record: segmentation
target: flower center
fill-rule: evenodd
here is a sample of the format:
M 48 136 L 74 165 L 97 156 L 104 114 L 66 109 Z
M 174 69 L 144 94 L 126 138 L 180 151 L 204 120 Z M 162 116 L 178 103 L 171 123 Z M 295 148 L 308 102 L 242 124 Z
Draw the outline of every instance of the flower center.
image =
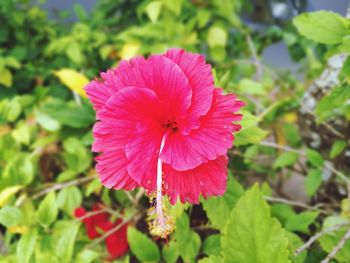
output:
M 174 132 L 175 132 L 179 129 L 178 124 L 175 120 L 168 120 L 163 123 L 163 127 L 165 130 L 169 130 L 168 129 Z

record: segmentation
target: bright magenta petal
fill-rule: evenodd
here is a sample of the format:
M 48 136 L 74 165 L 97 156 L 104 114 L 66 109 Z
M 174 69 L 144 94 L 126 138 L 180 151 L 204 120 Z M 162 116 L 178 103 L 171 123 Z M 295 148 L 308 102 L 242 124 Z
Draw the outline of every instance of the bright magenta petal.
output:
M 214 82 L 211 70 L 211 66 L 208 64 L 206 64 L 204 56 L 187 52 L 185 50 L 172 48 L 174 49 L 169 49 L 165 55 L 167 57 L 176 63 L 186 75 L 188 79 L 190 85 L 192 89 L 192 95 L 191 106 L 186 117 L 184 125 L 183 133 L 188 133 L 190 129 L 198 127 L 198 123 L 199 117 L 205 115 L 209 111 L 212 101 L 214 86 Z
M 226 154 L 227 150 L 232 147 L 232 144 L 234 139 L 233 132 L 237 132 L 240 128 L 240 126 L 232 122 L 241 120 L 241 115 L 232 113 L 239 110 L 243 105 L 242 101 L 238 101 L 234 95 L 223 95 L 221 89 L 214 89 L 213 103 L 212 106 L 207 114 L 201 118 L 201 124 L 200 128 L 191 131 L 190 135 L 185 135 L 178 133 L 169 134 L 162 152 L 161 157 L 162 161 L 171 165 L 174 169 L 182 171 L 194 168 L 203 163 L 215 159 L 219 156 Z
M 220 156 L 215 160 L 209 161 L 193 169 L 184 171 L 177 171 L 168 165 L 164 165 L 164 175 L 165 191 L 168 195 L 171 203 L 175 204 L 178 197 L 182 203 L 188 202 L 194 204 L 199 204 L 199 197 L 202 193 L 203 197 L 222 195 L 226 190 L 227 172 L 227 162 L 228 164 L 227 156 Z
M 93 145 L 93 151 L 97 152 L 110 151 L 117 149 L 124 148 L 133 139 L 137 126 L 141 124 L 151 127 L 158 126 L 160 130 L 160 119 L 162 114 L 161 105 L 156 95 L 153 90 L 133 87 L 129 87 L 123 89 L 116 93 L 108 100 L 103 109 L 97 113 L 97 118 L 101 122 L 96 123 L 93 130 L 93 134 L 95 139 Z
M 164 103 L 162 110 L 171 118 L 174 117 L 183 117 L 186 113 L 191 104 L 192 90 L 189 84 L 189 82 L 186 76 L 179 66 L 171 60 L 161 55 L 155 55 L 148 58 L 146 62 L 146 66 L 142 68 L 142 74 L 145 81 L 145 85 L 156 92 L 158 98 Z
M 139 185 L 128 175 L 127 168 L 128 161 L 125 155 L 124 150 L 119 149 L 117 150 L 104 152 L 100 156 L 96 157 L 97 164 L 96 166 L 96 170 L 99 175 L 101 182 L 108 188 L 131 190 Z
M 134 137 L 127 145 L 125 150 L 127 158 L 129 162 L 127 169 L 128 169 L 128 172 L 133 179 L 143 186 L 148 190 L 152 191 L 155 187 L 156 181 L 156 167 L 159 149 L 163 133 L 158 130 L 154 130 L 143 127 L 139 127 Z
M 118 83 L 118 79 L 116 78 L 116 74 L 114 69 L 110 70 L 106 71 L 108 72 L 101 72 L 100 77 L 101 75 L 101 80 L 95 80 L 86 85 L 85 90 L 96 111 L 101 110 L 110 97 L 119 90 L 124 87 Z

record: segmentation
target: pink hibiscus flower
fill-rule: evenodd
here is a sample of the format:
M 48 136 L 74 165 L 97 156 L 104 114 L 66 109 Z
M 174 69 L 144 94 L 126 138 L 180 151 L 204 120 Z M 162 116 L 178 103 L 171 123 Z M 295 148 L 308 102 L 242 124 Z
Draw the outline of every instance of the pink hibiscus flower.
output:
M 86 91 L 97 113 L 97 121 L 93 130 L 94 141 L 93 151 L 102 153 L 97 157 L 97 171 L 103 184 L 109 188 L 130 190 L 142 185 L 149 193 L 157 193 L 157 214 L 162 214 L 161 195 L 168 195 L 171 203 L 174 204 L 178 198 L 183 202 L 198 203 L 201 194 L 205 197 L 223 194 L 226 190 L 227 172 L 227 150 L 232 147 L 234 138 L 233 133 L 239 131 L 241 125 L 233 124 L 241 119 L 241 114 L 234 114 L 245 104 L 232 95 L 224 95 L 222 89 L 215 88 L 211 67 L 201 55 L 189 53 L 179 49 L 170 49 L 163 55 L 153 55 L 147 58 L 136 57 L 128 61 L 121 61 L 118 67 L 101 74 L 102 80 L 95 80 L 86 85 Z

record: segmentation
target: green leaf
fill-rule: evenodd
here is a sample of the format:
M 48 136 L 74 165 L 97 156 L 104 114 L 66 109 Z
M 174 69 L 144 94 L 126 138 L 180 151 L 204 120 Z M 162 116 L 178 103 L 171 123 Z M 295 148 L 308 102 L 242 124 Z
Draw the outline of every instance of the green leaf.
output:
M 224 262 L 255 263 L 269 262 L 278 263 L 283 263 L 290 262 L 288 258 L 289 253 L 288 248 L 288 240 L 285 233 L 277 219 L 271 218 L 268 204 L 264 201 L 257 185 L 256 185 L 241 197 L 236 206 L 232 211 L 224 232 L 223 231 L 222 244 Z
M 36 120 L 41 126 L 42 127 L 47 130 L 52 132 L 55 131 L 59 130 L 61 126 L 60 127 L 60 123 L 56 120 L 48 115 L 41 112 L 37 112 L 36 115 Z
M 330 119 L 336 117 L 334 116 L 344 115 L 346 107 L 347 102 L 350 98 L 350 86 L 346 85 L 348 86 L 342 86 L 331 89 L 330 93 L 323 97 L 322 98 L 318 103 L 316 107 L 316 114 L 318 118 L 318 121 L 322 121 Z
M 23 263 L 27 263 L 29 262 L 34 250 L 35 245 L 37 238 L 37 230 L 33 227 L 30 231 L 25 234 L 21 236 L 21 237 L 18 243 L 16 253 L 18 261 L 19 262 Z
M 22 66 L 21 65 L 16 58 L 12 57 L 6 57 L 4 60 L 4 64 L 9 67 L 16 68 L 14 69 L 18 69 Z
M 22 221 L 23 217 L 23 214 L 20 209 L 16 207 L 11 207 L 7 206 L 0 209 L 0 224 L 5 225 L 3 226 L 7 227 L 13 226 L 18 224 Z
M 79 20 L 85 20 L 89 17 L 88 16 L 83 6 L 79 4 L 76 3 L 73 5 L 74 11 Z
M 160 253 L 158 248 L 157 245 L 144 234 L 140 232 L 136 229 L 132 227 L 128 227 L 128 231 L 127 236 L 129 245 L 131 250 L 140 261 L 145 262 L 159 262 L 160 260 Z
M 237 132 L 234 144 L 238 146 L 242 145 L 251 144 L 256 144 L 260 142 L 267 136 L 268 132 L 258 127 L 253 127 L 245 129 L 244 129 L 238 133 Z
M 240 123 L 242 127 L 240 131 L 236 134 L 234 144 L 238 146 L 242 145 L 251 144 L 256 144 L 260 142 L 265 138 L 268 133 L 262 129 L 257 126 L 259 121 L 259 119 L 255 116 L 249 112 L 247 111 L 242 110 L 241 112 L 243 116 L 243 118 L 241 122 Z
M 336 157 L 341 153 L 343 152 L 347 145 L 347 142 L 343 140 L 337 140 L 333 143 L 330 153 L 330 158 L 332 158 L 332 159 Z
M 156 22 L 158 19 L 161 9 L 163 3 L 160 1 L 153 1 L 149 3 L 146 8 L 146 13 L 149 18 L 152 22 Z
M 40 204 L 38 210 L 38 219 L 39 223 L 46 227 L 48 226 L 55 221 L 56 218 L 58 213 L 58 209 L 56 203 L 56 197 L 55 192 L 50 192 L 50 193 L 46 195 L 44 199 Z
M 239 198 L 244 194 L 244 190 L 242 186 L 232 177 L 234 176 L 229 176 L 227 185 L 227 189 L 224 195 L 219 197 L 212 197 L 202 201 L 203 208 L 204 208 L 212 226 L 218 229 L 222 229 L 225 225 L 226 222 L 230 215 L 231 210 L 235 205 Z
M 173 240 L 172 239 L 169 243 L 164 245 L 162 250 L 162 254 L 164 259 L 166 263 L 173 263 L 177 262 L 178 256 L 179 258 L 179 253 L 177 249 L 176 242 Z
M 189 218 L 187 214 L 183 212 L 181 216 L 177 218 L 176 223 L 176 228 L 174 236 L 175 236 L 177 246 L 179 254 L 185 262 L 189 262 L 194 261 L 200 249 L 201 241 L 199 235 L 195 232 L 190 229 Z
M 63 155 L 65 162 L 69 169 L 76 172 L 76 174 L 79 173 L 83 172 L 89 168 L 90 168 L 92 159 L 91 152 L 83 145 L 81 141 L 76 138 L 72 137 L 70 137 L 65 140 L 64 139 L 63 146 L 65 151 Z
M 215 235 L 211 235 L 207 238 L 205 240 L 203 243 L 203 251 L 206 255 L 210 256 L 211 255 L 219 256 L 221 252 L 221 247 L 220 238 L 221 238 L 220 234 L 213 234 Z
M 329 254 L 340 241 L 348 230 L 347 226 L 340 229 L 340 230 L 326 234 L 320 237 L 318 240 L 320 244 L 324 251 L 328 252 Z M 350 256 L 350 240 L 347 240 L 344 245 L 337 253 L 335 257 L 339 262 L 349 262 Z M 323 229 L 325 229 L 340 223 L 345 223 L 346 219 L 345 218 L 335 217 L 330 217 L 326 218 L 323 224 Z
M 99 258 L 100 256 L 97 252 L 90 250 L 82 250 L 78 255 L 76 261 L 73 262 L 78 263 L 90 263 Z
M 271 206 L 271 212 L 272 216 L 277 218 L 282 224 L 283 225 L 285 225 L 289 218 L 295 215 L 296 214 L 292 208 L 292 207 L 289 206 L 284 204 L 275 204 Z
M 227 42 L 227 33 L 225 29 L 219 26 L 214 25 L 210 27 L 208 31 L 208 38 L 207 40 L 209 47 L 225 47 Z
M 286 232 L 287 237 L 289 241 L 289 244 L 290 258 L 293 263 L 304 263 L 307 256 L 307 252 L 306 250 L 297 256 L 294 255 L 295 250 L 302 246 L 304 243 L 302 239 L 295 234 L 294 233 Z
M 60 262 L 61 263 L 67 263 L 71 262 L 71 258 L 72 259 L 75 242 L 76 237 L 79 227 L 80 224 L 74 221 L 68 221 L 66 222 L 62 222 L 64 223 L 64 227 L 60 233 L 60 236 L 57 241 L 55 249 L 55 255 L 59 258 Z
M 68 215 L 72 215 L 74 210 L 81 205 L 82 199 L 82 195 L 80 189 L 75 186 L 70 186 L 60 191 L 57 197 L 57 206 L 66 212 Z
M 324 160 L 322 156 L 317 152 L 313 150 L 307 149 L 306 151 L 306 155 L 308 160 L 313 166 L 318 167 L 322 167 L 324 163 Z
M 91 107 L 87 105 L 83 104 L 81 107 L 74 102 L 69 102 L 67 103 L 61 100 L 57 99 L 53 99 L 46 102 L 42 105 L 41 111 L 49 116 L 53 119 L 57 120 L 61 125 L 63 125 L 74 128 L 84 128 L 90 126 L 95 120 L 95 115 Z
M 346 19 L 338 14 L 326 11 L 318 11 L 316 12 L 308 13 L 304 13 L 300 15 L 293 20 L 294 25 L 296 26 L 300 34 L 310 39 L 320 43 L 327 44 L 333 44 L 342 43 L 343 39 L 347 34 L 349 23 Z
M 260 83 L 250 79 L 243 79 L 238 83 L 238 87 L 241 92 L 254 95 L 265 95 L 264 86 Z
M 6 188 L 1 190 L 0 197 L 0 207 L 1 207 L 7 204 L 12 197 L 21 189 L 22 189 L 22 186 L 16 185 L 18 186 L 14 186 L 8 187 Z
M 223 262 L 223 261 L 222 257 L 216 256 L 209 256 L 211 257 L 207 257 L 202 259 L 197 262 L 201 263 L 219 263 Z
M 304 182 L 305 190 L 308 196 L 311 197 L 315 194 L 321 185 L 322 183 L 322 173 L 320 170 L 316 169 L 313 169 L 309 171 L 306 177 Z
M 284 152 L 278 157 L 274 163 L 273 167 L 274 169 L 281 168 L 288 166 L 292 166 L 298 159 L 298 154 L 293 152 Z
M 318 212 L 302 212 L 302 213 L 291 216 L 288 220 L 285 225 L 285 229 L 292 232 L 296 231 L 308 234 L 309 232 L 309 226 L 315 221 L 319 214 Z
M 81 45 L 79 43 L 75 42 L 74 42 L 70 44 L 66 50 L 66 53 L 68 57 L 69 57 L 71 61 L 79 65 L 83 63 L 85 59 L 81 49 Z M 79 89 L 77 88 L 73 89 L 72 87 L 69 88 L 77 92 L 79 94 L 85 94 L 79 87 Z

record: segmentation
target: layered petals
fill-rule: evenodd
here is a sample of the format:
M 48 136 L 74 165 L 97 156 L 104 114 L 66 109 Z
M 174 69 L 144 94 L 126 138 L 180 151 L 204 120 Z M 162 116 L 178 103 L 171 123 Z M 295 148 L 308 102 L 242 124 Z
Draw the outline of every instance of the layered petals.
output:
M 138 186 L 137 182 L 132 179 L 129 175 L 127 171 L 128 160 L 125 155 L 125 152 L 121 149 L 116 149 L 118 150 L 106 151 L 96 158 L 97 163 L 96 170 L 99 175 L 99 177 L 104 186 L 108 188 L 131 190 Z
M 221 195 L 226 191 L 227 173 L 228 175 L 227 166 L 228 160 L 226 155 L 218 157 L 216 160 L 209 161 L 200 165 L 196 168 L 184 171 L 180 171 L 176 170 L 169 165 L 164 165 L 164 180 L 166 191 L 172 204 L 175 204 L 178 197 L 182 203 L 188 202 L 195 204 L 199 204 L 199 198 L 201 194 L 205 197 Z
M 206 115 L 201 118 L 201 124 L 199 128 L 192 131 L 187 136 L 180 133 L 169 134 L 165 146 L 160 156 L 163 162 L 169 164 L 175 169 L 182 171 L 194 168 L 202 163 L 215 159 L 219 156 L 226 154 L 227 150 L 232 147 L 232 144 L 234 139 L 233 132 L 237 132 L 240 128 L 240 125 L 232 123 L 238 121 L 242 118 L 242 115 L 232 113 L 239 110 L 243 105 L 242 101 L 238 101 L 234 95 L 223 95 L 221 89 L 214 89 L 213 102 L 209 111 Z
M 187 134 L 190 130 L 190 129 L 198 127 L 199 122 L 199 117 L 205 115 L 209 110 L 211 106 L 213 94 L 214 86 L 214 82 L 211 70 L 211 66 L 208 64 L 206 64 L 204 56 L 198 54 L 194 54 L 186 52 L 180 49 L 172 48 L 166 52 L 165 56 L 175 62 L 181 69 L 187 77 L 189 82 L 192 89 L 192 93 L 191 106 L 188 111 L 185 121 L 184 128 L 181 133 Z
M 154 125 L 160 127 L 158 120 L 162 113 L 162 107 L 154 91 L 147 89 L 143 89 L 135 87 L 129 87 L 121 90 L 113 95 L 106 103 L 103 109 L 97 113 L 97 118 L 101 121 L 96 123 L 93 130 L 93 134 L 95 139 L 93 145 L 93 151 L 98 152 L 109 151 L 117 149 L 124 148 L 134 136 L 138 125 L 142 125 L 150 127 Z

